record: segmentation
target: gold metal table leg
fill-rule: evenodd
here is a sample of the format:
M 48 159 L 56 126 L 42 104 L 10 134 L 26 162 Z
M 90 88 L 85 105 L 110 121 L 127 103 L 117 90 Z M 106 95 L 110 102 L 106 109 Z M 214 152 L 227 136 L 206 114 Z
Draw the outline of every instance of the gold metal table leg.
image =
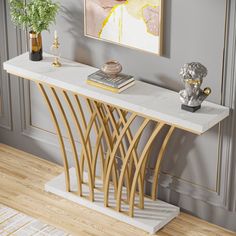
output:
M 59 125 L 53 108 L 48 96 L 42 84 L 40 83 L 37 84 L 39 90 L 44 98 L 47 105 L 53 122 L 55 127 L 60 145 L 63 161 L 64 165 L 65 177 L 66 191 L 70 191 L 70 180 L 68 163 L 67 156 L 64 143 Z
M 103 185 L 100 191 L 103 191 L 104 197 L 104 205 L 109 208 L 110 188 L 114 188 L 114 199 L 116 199 L 116 211 L 122 211 L 122 202 L 129 205 L 129 212 L 125 212 L 134 217 L 134 208 L 138 207 L 141 209 L 145 207 L 144 189 L 147 166 L 149 160 L 152 152 L 152 147 L 155 140 L 159 135 L 163 128 L 167 124 L 118 107 L 100 102 L 88 97 L 81 96 L 46 84 L 38 83 L 38 87 L 45 100 L 51 115 L 59 141 L 64 165 L 65 175 L 66 191 L 70 191 L 70 177 L 69 172 L 68 159 L 61 129 L 59 125 L 57 114 L 61 117 L 67 134 L 73 156 L 76 175 L 77 179 L 78 194 L 83 198 L 83 185 L 88 183 L 89 189 L 89 200 L 96 201 L 94 193 L 96 186 L 96 172 L 98 160 L 101 162 L 101 178 Z M 171 125 L 164 138 L 160 149 L 157 155 L 154 171 L 151 199 L 155 202 L 157 195 L 158 177 L 162 160 L 172 134 L 175 128 Z M 143 134 L 150 122 L 155 122 L 155 128 L 150 132 L 150 135 L 143 148 L 140 153 L 140 147 Z M 80 155 L 78 155 L 78 146 L 72 126 L 74 124 L 81 146 Z M 136 120 L 141 117 L 143 120 L 137 129 L 132 128 Z M 87 183 L 84 177 L 85 163 L 87 167 L 88 181 Z M 135 204 L 135 200 L 136 194 L 139 198 L 139 205 Z M 95 133 L 95 143 L 90 140 Z M 126 190 L 125 199 L 123 192 L 124 188 Z M 55 102 L 52 104 L 50 94 Z M 71 118 L 74 123 L 69 123 Z

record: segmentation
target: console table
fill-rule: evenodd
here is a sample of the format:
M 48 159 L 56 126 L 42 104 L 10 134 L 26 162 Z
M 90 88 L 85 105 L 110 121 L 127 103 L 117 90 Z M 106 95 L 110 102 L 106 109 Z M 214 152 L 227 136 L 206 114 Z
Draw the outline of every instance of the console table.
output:
M 205 132 L 228 116 L 230 112 L 228 108 L 204 101 L 201 109 L 194 113 L 187 112 L 181 109 L 178 93 L 139 81 L 132 87 L 120 94 L 116 94 L 88 85 L 86 81 L 88 75 L 95 72 L 97 68 L 67 60 L 62 58 L 62 67 L 58 68 L 51 67 L 52 56 L 44 53 L 44 59 L 39 62 L 29 61 L 27 52 L 4 63 L 4 69 L 9 73 L 32 81 L 36 83 L 48 107 L 59 141 L 64 168 L 64 173 L 49 182 L 45 186 L 45 190 L 63 197 L 152 233 L 154 233 L 179 214 L 179 208 L 157 199 L 157 190 L 159 170 L 168 142 L 176 128 L 199 135 Z M 144 189 L 147 166 L 155 139 L 159 137 L 162 131 L 162 145 L 156 156 L 156 161 L 154 171 L 151 197 L 145 196 Z M 58 115 L 62 119 L 72 151 L 74 163 L 73 167 L 69 169 L 68 158 L 62 134 L 62 125 L 58 121 Z M 145 144 L 140 142 L 143 134 L 151 122 L 154 128 L 150 132 Z M 76 145 L 74 132 L 71 120 L 72 120 L 81 145 L 81 151 Z M 137 119 L 141 122 L 138 128 L 134 130 L 132 126 Z M 97 168 L 101 168 L 101 175 L 97 177 Z M 168 128 L 167 132 L 163 132 L 164 127 Z M 141 152 L 138 146 L 142 145 Z M 69 110 L 69 114 L 65 111 Z

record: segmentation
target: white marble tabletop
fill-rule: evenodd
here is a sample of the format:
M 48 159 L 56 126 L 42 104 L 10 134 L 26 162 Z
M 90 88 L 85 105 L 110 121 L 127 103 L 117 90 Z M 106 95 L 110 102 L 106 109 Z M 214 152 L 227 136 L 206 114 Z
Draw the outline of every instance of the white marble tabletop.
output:
M 201 134 L 208 130 L 224 119 L 229 115 L 229 108 L 206 101 L 202 103 L 201 109 L 193 113 L 182 110 L 178 93 L 170 90 L 139 81 L 136 81 L 135 85 L 121 93 L 117 94 L 91 86 L 86 83 L 87 76 L 99 69 L 93 67 L 68 60 L 62 58 L 62 67 L 58 68 L 51 67 L 52 60 L 52 56 L 44 53 L 44 60 L 37 62 L 33 62 L 28 59 L 28 53 L 25 53 L 6 62 L 4 62 L 4 69 L 9 73 L 17 75 L 24 78 L 39 82 L 43 82 L 55 86 L 92 98 L 139 113 L 157 120 L 163 121 L 169 124 L 196 134 Z

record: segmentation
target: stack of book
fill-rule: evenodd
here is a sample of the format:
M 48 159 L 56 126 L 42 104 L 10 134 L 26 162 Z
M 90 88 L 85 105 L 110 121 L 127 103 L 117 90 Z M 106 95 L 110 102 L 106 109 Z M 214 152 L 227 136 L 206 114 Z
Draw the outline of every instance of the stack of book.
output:
M 109 76 L 100 70 L 88 76 L 87 81 L 88 84 L 91 85 L 95 86 L 99 88 L 107 90 L 115 93 L 119 93 L 134 85 L 135 81 L 133 77 L 133 76 L 128 75 L 120 73 L 114 77 Z

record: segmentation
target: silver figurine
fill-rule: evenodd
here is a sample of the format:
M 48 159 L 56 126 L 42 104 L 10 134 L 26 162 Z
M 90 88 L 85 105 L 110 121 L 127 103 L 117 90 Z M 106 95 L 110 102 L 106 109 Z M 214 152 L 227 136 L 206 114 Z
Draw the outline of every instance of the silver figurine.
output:
M 185 87 L 185 89 L 184 89 L 179 92 L 180 95 L 180 99 L 182 103 L 182 109 L 187 110 L 193 112 L 197 110 L 201 107 L 201 103 L 211 94 L 211 89 L 208 87 L 204 88 L 203 90 L 200 88 L 203 81 L 203 78 L 206 77 L 207 73 L 207 68 L 200 63 L 196 62 L 191 62 L 193 63 L 188 63 L 184 65 L 181 69 L 180 74 L 180 76 Z

